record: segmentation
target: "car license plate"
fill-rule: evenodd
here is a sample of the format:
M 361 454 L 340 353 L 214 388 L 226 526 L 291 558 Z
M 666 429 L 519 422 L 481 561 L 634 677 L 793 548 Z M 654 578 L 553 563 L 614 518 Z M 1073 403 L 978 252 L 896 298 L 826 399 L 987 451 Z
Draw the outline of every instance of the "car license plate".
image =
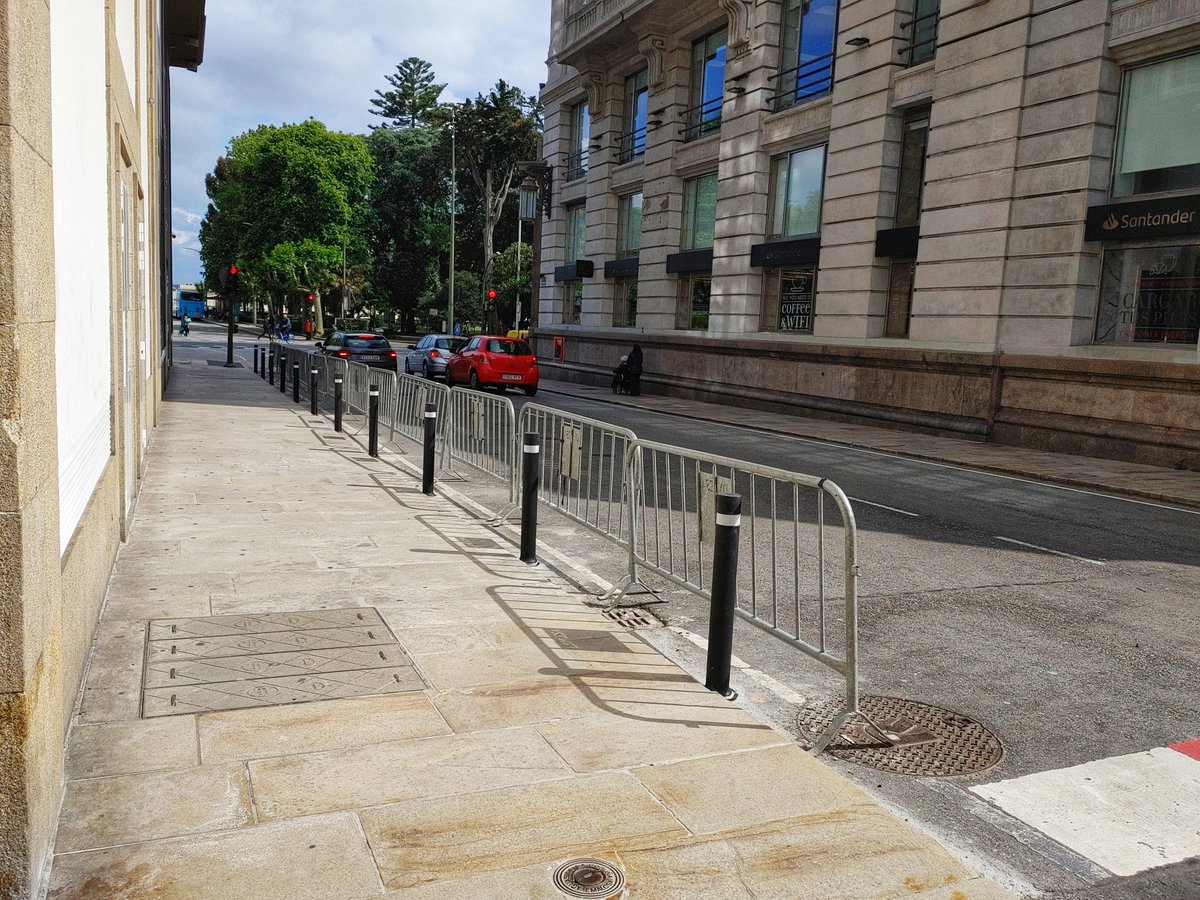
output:
M 379 360 L 382 358 L 380 355 L 372 354 L 362 354 L 359 358 L 363 360 L 368 360 L 372 361 Z
M 518 374 L 514 374 L 502 373 L 501 377 L 503 380 L 518 381 L 522 380 L 522 376 Z

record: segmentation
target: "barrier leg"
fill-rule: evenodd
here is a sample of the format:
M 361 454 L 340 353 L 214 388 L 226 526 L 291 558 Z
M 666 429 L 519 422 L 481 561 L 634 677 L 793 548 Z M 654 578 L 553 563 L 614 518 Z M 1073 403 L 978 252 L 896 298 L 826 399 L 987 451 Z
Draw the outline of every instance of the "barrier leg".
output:
M 710 617 L 705 686 L 731 700 L 737 697 L 729 686 L 737 587 L 738 552 L 741 514 L 741 499 L 740 495 L 721 493 L 716 499 L 716 515 Z
M 524 435 L 522 461 L 521 533 L 520 538 L 520 558 L 522 562 L 533 565 L 537 563 L 536 549 L 537 535 L 537 501 L 540 477 L 540 435 L 535 432 L 528 432 Z
M 425 495 L 432 495 L 434 491 L 435 447 L 437 420 L 437 405 L 432 402 L 426 402 L 424 417 L 423 471 L 422 490 Z
M 369 385 L 369 423 L 368 454 L 372 457 L 378 457 L 378 421 L 380 389 L 378 385 Z

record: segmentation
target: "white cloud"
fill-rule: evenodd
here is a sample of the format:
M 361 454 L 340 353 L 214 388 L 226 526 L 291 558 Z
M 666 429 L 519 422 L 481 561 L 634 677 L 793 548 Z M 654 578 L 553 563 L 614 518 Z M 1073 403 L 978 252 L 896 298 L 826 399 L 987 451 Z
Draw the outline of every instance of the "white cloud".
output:
M 380 120 L 368 112 L 376 90 L 389 88 L 385 78 L 401 60 L 414 55 L 429 61 L 439 81 L 447 82 L 446 101 L 486 92 L 500 77 L 533 94 L 546 78 L 545 59 L 549 42 L 549 4 L 541 0 L 462 0 L 456 3 L 398 0 L 207 0 L 204 61 L 197 72 L 171 70 L 173 224 L 176 235 L 194 232 L 208 205 L 203 180 L 233 137 L 261 124 L 284 124 L 316 118 L 333 129 L 363 134 Z M 175 240 L 174 281 L 189 281 L 199 274 L 198 254 L 178 251 L 182 242 Z

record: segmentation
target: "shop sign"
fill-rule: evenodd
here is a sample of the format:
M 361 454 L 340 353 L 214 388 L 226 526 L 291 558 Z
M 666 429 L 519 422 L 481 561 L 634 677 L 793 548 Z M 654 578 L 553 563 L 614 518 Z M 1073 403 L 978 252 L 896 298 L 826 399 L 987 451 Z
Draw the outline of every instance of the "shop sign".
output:
M 1089 208 L 1086 221 L 1085 241 L 1124 241 L 1180 235 L 1200 234 L 1200 195 L 1101 205 Z
M 813 330 L 815 270 L 811 268 L 783 270 L 780 277 L 780 301 L 779 330 L 811 334 Z

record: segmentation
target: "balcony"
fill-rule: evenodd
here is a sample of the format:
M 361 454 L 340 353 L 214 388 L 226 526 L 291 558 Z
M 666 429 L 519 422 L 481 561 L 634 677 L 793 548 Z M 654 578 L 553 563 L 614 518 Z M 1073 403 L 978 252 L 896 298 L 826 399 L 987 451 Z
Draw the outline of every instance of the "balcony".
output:
M 605 36 L 616 26 L 626 22 L 632 14 L 651 5 L 654 0 L 570 0 L 563 30 L 563 43 L 558 55 L 561 62 L 574 66 L 580 52 L 591 43 Z M 632 33 L 623 29 L 623 35 L 610 43 L 627 42 L 632 39 Z

